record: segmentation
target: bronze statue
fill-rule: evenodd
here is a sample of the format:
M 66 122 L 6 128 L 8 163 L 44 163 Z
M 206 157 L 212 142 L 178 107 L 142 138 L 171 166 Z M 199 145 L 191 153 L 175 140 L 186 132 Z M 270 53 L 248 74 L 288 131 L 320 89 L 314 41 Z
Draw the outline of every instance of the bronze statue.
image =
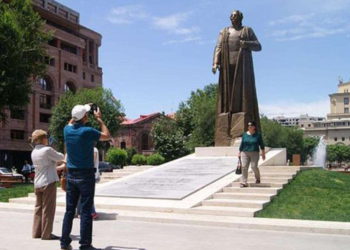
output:
M 261 51 L 261 46 L 252 29 L 246 26 L 242 26 L 243 15 L 241 11 L 236 10 L 231 13 L 230 18 L 233 26 L 224 28 L 220 33 L 214 53 L 213 66 L 212 70 L 215 75 L 218 68 L 220 72 L 219 79 L 217 109 L 215 136 L 215 146 L 228 146 L 232 145 L 235 139 L 241 136 L 246 129 L 246 125 L 248 121 L 255 121 L 259 130 L 260 128 L 260 122 L 257 98 L 254 75 L 252 55 L 251 51 Z

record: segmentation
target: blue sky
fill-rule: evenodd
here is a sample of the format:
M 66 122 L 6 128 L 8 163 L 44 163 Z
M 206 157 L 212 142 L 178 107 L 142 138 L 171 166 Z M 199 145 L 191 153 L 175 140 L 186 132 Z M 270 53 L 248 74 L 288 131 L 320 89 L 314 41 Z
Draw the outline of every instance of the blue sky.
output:
M 211 73 L 213 51 L 219 31 L 230 24 L 229 17 L 231 10 L 238 9 L 244 13 L 243 24 L 253 28 L 262 46 L 262 51 L 253 54 L 260 112 L 270 116 L 284 115 L 289 116 L 307 113 L 311 115 L 324 115 L 329 112 L 329 103 L 328 94 L 336 91 L 339 76 L 346 81 L 350 80 L 350 15 L 350 0 L 295 0 L 291 1 L 279 0 L 219 0 L 215 1 L 209 0 L 97 0 L 59 0 L 59 2 L 79 12 L 81 24 L 95 30 L 103 35 L 102 45 L 100 49 L 100 64 L 104 71 L 103 83 L 106 88 L 112 89 L 115 97 L 121 100 L 128 117 L 135 118 L 142 114 L 163 111 L 167 113 L 176 111 L 179 103 L 189 97 L 191 91 L 204 87 L 208 83 L 217 82 L 218 76 Z

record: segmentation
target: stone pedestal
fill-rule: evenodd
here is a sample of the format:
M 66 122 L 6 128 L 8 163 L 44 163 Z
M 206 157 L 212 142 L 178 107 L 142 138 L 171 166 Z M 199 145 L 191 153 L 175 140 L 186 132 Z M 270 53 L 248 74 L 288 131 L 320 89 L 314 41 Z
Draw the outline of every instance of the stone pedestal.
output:
M 224 113 L 218 114 L 216 118 L 215 137 L 215 146 L 233 146 L 236 138 L 241 137 L 245 130 L 245 124 L 247 123 L 246 118 L 246 113 L 242 112 L 238 113 L 233 113 L 235 114 L 228 113 Z

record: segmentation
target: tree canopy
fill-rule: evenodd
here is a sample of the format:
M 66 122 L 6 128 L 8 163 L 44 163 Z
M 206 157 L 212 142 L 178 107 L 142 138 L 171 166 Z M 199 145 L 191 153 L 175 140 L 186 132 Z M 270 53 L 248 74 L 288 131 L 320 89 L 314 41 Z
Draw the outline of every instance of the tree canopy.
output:
M 29 95 L 31 91 L 31 83 L 35 77 L 44 74 L 46 67 L 44 60 L 46 55 L 46 51 L 43 45 L 50 39 L 50 33 L 44 30 L 44 22 L 39 15 L 32 9 L 32 1 L 28 0 L 12 0 L 8 3 L 4 3 L 4 1 L 0 0 L 0 97 L 0 120 L 5 121 L 7 117 L 4 108 L 15 109 L 29 103 Z
M 215 123 L 216 111 L 217 84 L 209 84 L 202 89 L 198 89 L 192 92 L 188 100 L 184 102 L 180 103 L 179 108 L 176 114 L 176 119 L 177 125 L 181 128 L 184 133 L 186 137 L 186 145 L 192 152 L 195 147 L 202 146 L 213 146 L 214 144 Z
M 106 89 L 100 88 L 96 88 L 92 89 L 82 89 L 74 94 L 69 91 L 60 97 L 58 104 L 53 108 L 53 113 L 50 122 L 49 130 L 51 135 L 54 137 L 57 144 L 60 150 L 63 150 L 63 130 L 66 125 L 71 118 L 71 111 L 74 106 L 80 104 L 95 103 L 100 109 L 102 114 L 102 118 L 109 130 L 112 135 L 115 135 L 119 128 L 123 117 L 125 116 L 123 112 L 123 108 L 120 102 L 114 98 L 111 91 Z M 91 114 L 89 117 L 89 124 L 93 127 L 99 129 L 99 126 L 94 117 Z
M 155 121 L 153 125 L 151 133 L 152 135 L 156 151 L 164 157 L 166 161 L 170 161 L 183 156 L 189 153 L 189 150 L 185 147 L 186 140 L 182 129 L 177 125 L 176 121 L 163 115 Z

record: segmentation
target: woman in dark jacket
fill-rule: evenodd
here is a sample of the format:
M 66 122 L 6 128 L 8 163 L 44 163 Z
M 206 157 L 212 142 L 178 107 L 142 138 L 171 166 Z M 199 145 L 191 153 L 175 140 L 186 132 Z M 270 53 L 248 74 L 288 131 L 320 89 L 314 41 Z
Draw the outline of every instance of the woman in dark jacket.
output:
M 248 123 L 248 131 L 243 134 L 238 157 L 240 157 L 242 161 L 242 183 L 239 185 L 242 187 L 247 187 L 248 171 L 249 166 L 251 163 L 251 167 L 255 175 L 256 183 L 259 184 L 260 182 L 260 172 L 258 168 L 259 154 L 260 148 L 262 152 L 262 159 L 265 160 L 265 147 L 263 142 L 262 135 L 256 130 L 256 122 L 252 121 Z

